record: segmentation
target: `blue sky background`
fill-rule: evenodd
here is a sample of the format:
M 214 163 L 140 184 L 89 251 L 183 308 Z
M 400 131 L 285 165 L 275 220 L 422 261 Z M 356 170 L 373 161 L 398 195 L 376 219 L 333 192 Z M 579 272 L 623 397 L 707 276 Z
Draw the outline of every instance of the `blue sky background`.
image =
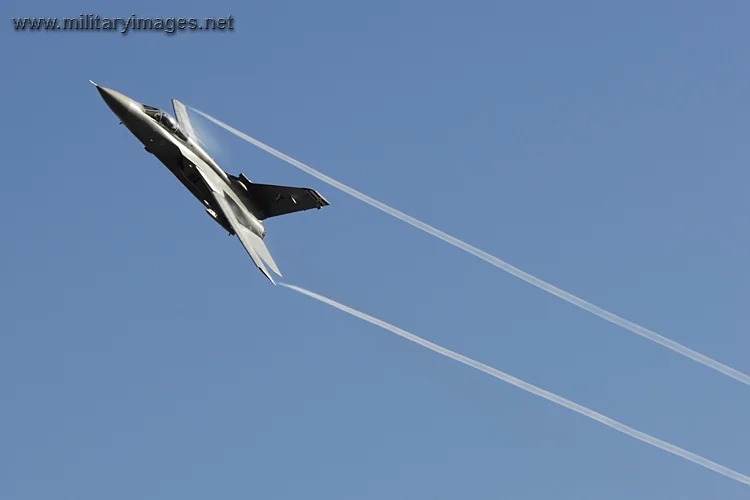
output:
M 120 125 L 87 79 L 167 110 L 174 96 L 330 175 L 592 302 L 734 367 L 750 373 L 748 325 L 748 128 L 750 80 L 746 2 L 487 2 L 134 2 L 119 4 L 9 1 L 0 9 L 7 25 L 0 33 L 3 61 L 3 233 L 0 258 L 0 498 L 11 500 L 86 499 L 320 498 L 747 499 L 748 487 L 653 448 L 293 292 L 274 288 L 257 271 L 236 239 L 227 237 L 172 175 Z M 314 187 L 332 203 L 326 209 L 269 220 L 267 242 L 287 281 L 322 293 L 744 473 L 750 473 L 750 388 L 586 313 L 314 179 L 201 119 L 212 153 L 226 170 L 259 182 Z M 88 12 L 108 16 L 235 16 L 234 33 L 15 33 L 9 17 L 74 16 Z

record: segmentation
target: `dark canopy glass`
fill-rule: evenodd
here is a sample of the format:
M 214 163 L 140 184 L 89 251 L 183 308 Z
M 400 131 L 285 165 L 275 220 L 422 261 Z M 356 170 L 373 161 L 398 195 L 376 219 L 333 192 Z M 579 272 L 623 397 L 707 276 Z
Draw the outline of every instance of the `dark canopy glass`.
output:
M 168 113 L 158 108 L 144 104 L 142 105 L 146 114 L 150 116 L 165 127 L 169 131 L 182 140 L 187 142 L 187 137 L 180 128 L 178 122 Z

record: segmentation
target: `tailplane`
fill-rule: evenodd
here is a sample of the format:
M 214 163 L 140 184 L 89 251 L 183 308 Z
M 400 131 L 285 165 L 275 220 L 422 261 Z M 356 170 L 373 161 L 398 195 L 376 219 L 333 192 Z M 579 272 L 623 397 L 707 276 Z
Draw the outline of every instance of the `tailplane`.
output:
M 275 285 L 277 285 L 266 269 L 264 263 L 268 265 L 276 275 L 282 276 L 276 264 L 270 254 L 262 238 L 248 226 L 241 208 L 224 190 L 221 186 L 221 180 L 215 172 L 207 167 L 201 168 L 202 162 L 189 149 L 185 148 L 182 153 L 193 163 L 207 185 L 211 190 L 218 209 L 223 213 L 245 249 L 261 272 Z
M 279 276 L 283 276 L 282 275 L 271 255 L 262 238 L 256 234 L 248 230 L 244 230 L 240 239 L 242 243 L 259 268 L 263 271 L 265 271 L 263 264 L 263 262 L 270 267 L 273 272 Z M 273 282 L 274 280 L 269 276 L 267 272 L 263 273 Z

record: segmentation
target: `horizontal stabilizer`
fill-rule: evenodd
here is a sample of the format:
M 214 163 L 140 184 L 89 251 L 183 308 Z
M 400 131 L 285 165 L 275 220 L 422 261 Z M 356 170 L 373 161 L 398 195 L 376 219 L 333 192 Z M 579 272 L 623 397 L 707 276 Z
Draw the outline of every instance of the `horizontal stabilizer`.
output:
M 201 167 L 201 161 L 196 158 L 190 158 L 195 155 L 189 151 L 184 151 L 189 160 L 193 161 L 197 169 L 210 189 L 219 208 L 226 217 L 246 251 L 260 270 L 272 283 L 276 284 L 266 268 L 264 262 L 278 275 L 282 276 L 276 264 L 270 254 L 262 238 L 239 221 L 234 206 L 241 210 L 235 202 L 227 199 L 228 194 L 221 189 L 221 181 L 211 169 Z
M 240 238 L 245 247 L 251 247 L 257 254 L 271 269 L 275 273 L 280 276 L 282 275 L 272 257 L 262 238 L 251 231 L 248 230 L 243 227 L 243 234 Z
M 245 245 L 245 244 L 241 237 L 240 239 L 243 243 L 243 245 L 247 252 L 258 268 L 274 285 L 277 285 L 275 281 L 264 266 L 263 262 L 255 248 L 251 245 Z
M 215 192 L 215 198 L 224 213 L 230 222 L 243 246 L 261 272 L 275 285 L 275 282 L 264 266 L 264 262 L 270 267 L 272 271 L 281 276 L 281 272 L 271 256 L 262 238 L 244 225 L 239 221 L 230 204 L 225 198 L 226 194 L 219 192 Z

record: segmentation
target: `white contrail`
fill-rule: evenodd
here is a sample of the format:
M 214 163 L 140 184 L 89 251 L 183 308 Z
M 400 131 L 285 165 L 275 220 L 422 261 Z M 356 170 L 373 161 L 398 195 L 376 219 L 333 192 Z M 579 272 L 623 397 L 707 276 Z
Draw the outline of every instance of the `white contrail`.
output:
M 698 362 L 745 384 L 750 386 L 750 376 L 655 332 L 616 315 L 513 266 L 496 257 L 393 208 L 325 175 L 309 166 L 282 153 L 271 147 L 196 109 L 191 107 L 192 110 L 239 137 L 283 160 L 334 187 L 368 204 L 465 251 L 539 288 L 595 315 L 663 346 L 688 358 Z
M 528 392 L 541 397 L 590 418 L 627 435 L 742 483 L 750 486 L 750 477 L 698 455 L 637 430 L 588 408 L 517 378 L 477 361 L 426 340 L 391 324 L 344 305 L 326 297 L 296 286 L 280 283 L 281 286 L 291 289 L 320 301 L 387 330 L 440 354 L 479 370 Z

